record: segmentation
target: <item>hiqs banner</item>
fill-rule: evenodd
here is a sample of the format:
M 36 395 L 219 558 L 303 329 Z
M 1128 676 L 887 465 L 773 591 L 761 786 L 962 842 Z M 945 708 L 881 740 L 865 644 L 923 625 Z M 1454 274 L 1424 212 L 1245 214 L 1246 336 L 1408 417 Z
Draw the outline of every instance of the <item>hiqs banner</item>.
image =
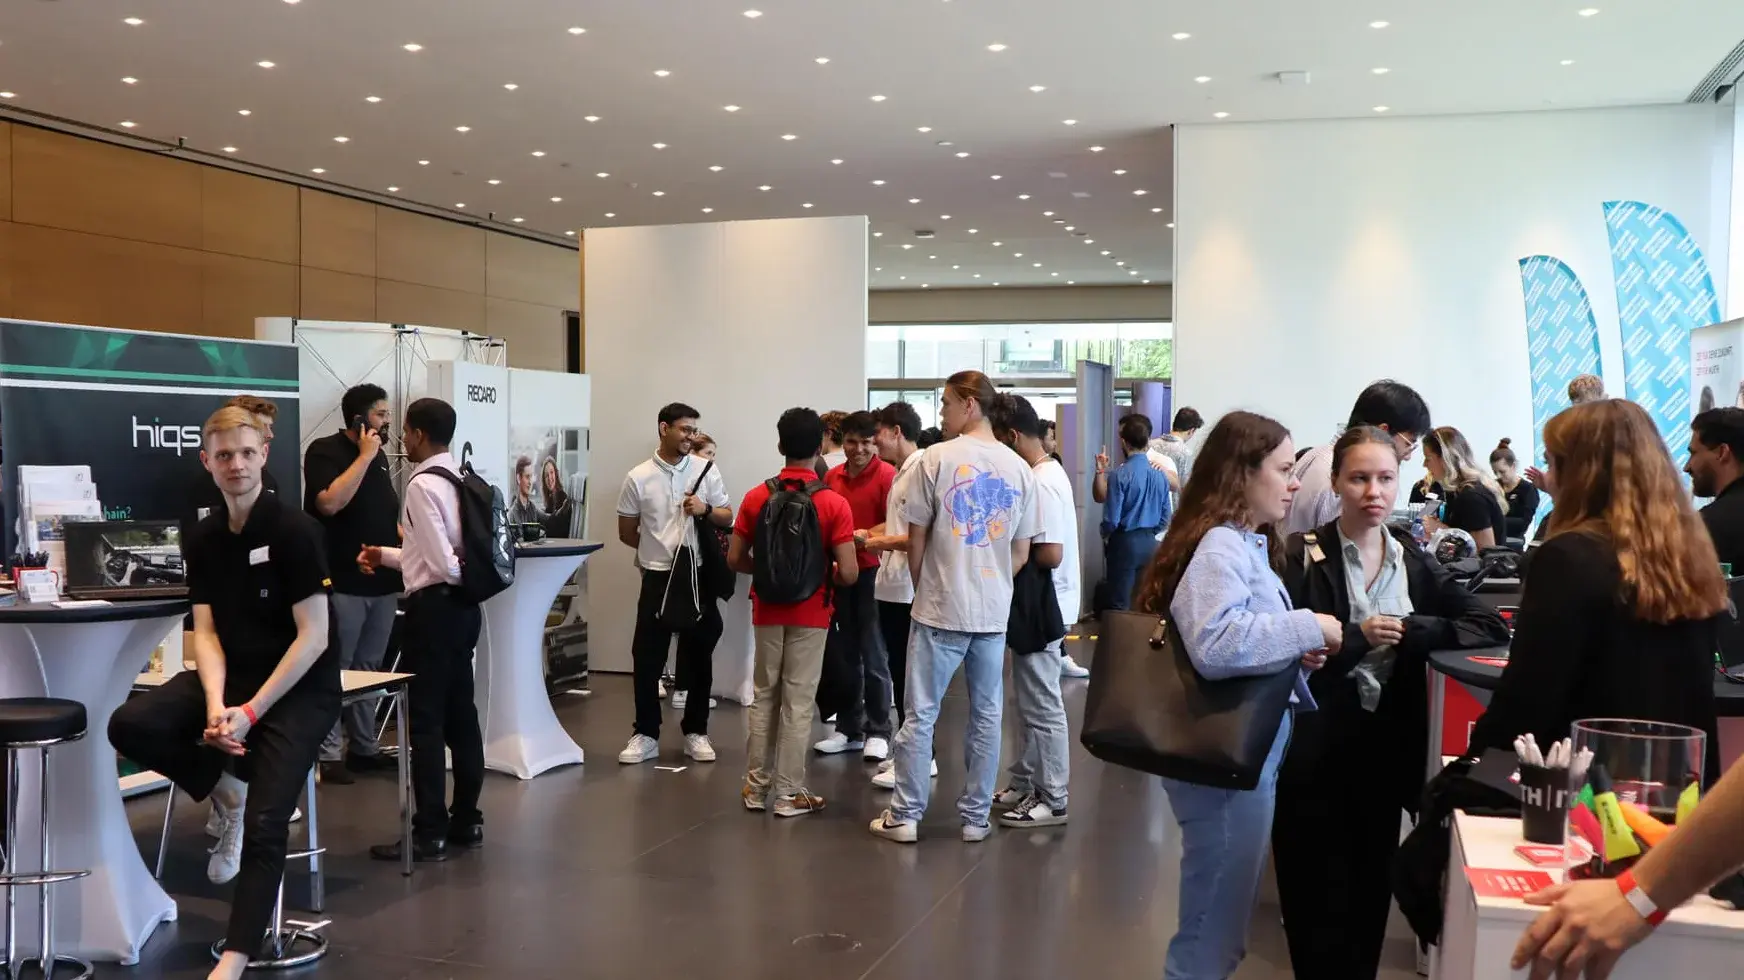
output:
M 1544 460 L 1542 432 L 1547 420 L 1568 406 L 1567 386 L 1578 375 L 1599 372 L 1600 351 L 1597 327 L 1587 294 L 1578 277 L 1564 262 L 1551 256 L 1539 255 L 1519 260 L 1525 305 L 1533 409 L 1534 459 L 1542 467 Z
M 1720 311 L 1711 278 L 1702 250 L 1675 215 L 1636 201 L 1612 201 L 1604 206 L 1618 300 L 1627 394 L 1652 415 L 1673 456 L 1680 464 L 1687 451 L 1691 368 L 1688 359 L 1691 330 L 1718 322 Z
M 212 412 L 238 393 L 272 398 L 279 406 L 276 430 L 288 433 L 284 452 L 269 452 L 268 465 L 281 487 L 299 500 L 297 352 L 289 345 L 0 320 L 0 444 L 5 455 L 0 477 L 5 489 L 4 548 L 9 556 L 15 549 L 19 465 L 88 465 L 106 518 L 117 520 L 171 520 L 184 518 L 194 481 L 208 479 L 199 460 L 202 424 Z

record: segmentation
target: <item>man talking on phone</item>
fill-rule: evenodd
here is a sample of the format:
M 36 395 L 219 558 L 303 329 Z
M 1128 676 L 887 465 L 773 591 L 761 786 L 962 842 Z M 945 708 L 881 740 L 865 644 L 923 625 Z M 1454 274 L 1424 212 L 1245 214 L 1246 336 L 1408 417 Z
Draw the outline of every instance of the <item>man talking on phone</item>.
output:
M 386 391 L 375 384 L 360 384 L 346 391 L 340 405 L 346 428 L 310 443 L 304 458 L 305 510 L 323 525 L 327 562 L 333 576 L 333 607 L 341 668 L 353 670 L 381 670 L 395 616 L 402 578 L 397 570 L 384 568 L 374 575 L 363 574 L 354 558 L 366 546 L 398 546 L 398 501 L 382 439 L 392 418 Z M 353 774 L 397 769 L 397 762 L 380 755 L 373 701 L 348 706 L 321 746 L 322 782 L 352 784 Z

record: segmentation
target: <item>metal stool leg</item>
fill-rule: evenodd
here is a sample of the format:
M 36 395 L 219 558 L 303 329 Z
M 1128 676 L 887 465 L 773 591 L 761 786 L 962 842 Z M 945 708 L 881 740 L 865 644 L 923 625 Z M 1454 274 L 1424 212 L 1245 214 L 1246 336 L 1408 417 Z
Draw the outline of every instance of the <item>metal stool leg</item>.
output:
M 327 940 L 317 932 L 322 924 L 287 929 L 284 914 L 284 880 L 281 876 L 269 930 L 262 940 L 262 947 L 250 956 L 248 969 L 265 970 L 280 970 L 306 965 L 322 958 L 328 950 Z M 225 941 L 221 939 L 212 944 L 211 951 L 214 960 L 220 959 L 225 950 Z M 297 852 L 286 855 L 288 860 L 319 857 L 319 851 L 311 853 Z
M 37 957 L 24 959 L 19 966 L 36 961 L 44 980 L 53 980 L 57 968 L 62 965 L 74 966 L 77 971 L 70 980 L 83 980 L 92 976 L 94 969 L 91 963 L 73 957 L 54 955 L 52 943 L 52 917 L 50 909 L 50 879 L 57 877 L 60 873 L 50 871 L 50 832 L 49 747 L 45 745 L 39 749 L 40 830 L 41 834 L 39 850 L 41 882 L 38 894 L 40 941 Z M 10 931 L 11 891 L 8 887 L 9 925 Z M 13 832 L 9 823 L 8 836 Z M 81 877 L 87 872 L 79 872 Z
M 13 874 L 19 873 L 17 845 L 18 804 L 20 789 L 18 750 L 8 750 L 6 764 L 7 796 L 7 822 L 5 836 L 6 873 Z M 6 886 L 6 918 L 5 961 L 7 977 L 18 977 L 18 961 L 16 953 L 16 902 L 14 889 Z
M 310 910 L 318 913 L 324 911 L 324 876 L 323 849 L 320 845 L 317 794 L 316 768 L 312 767 L 306 779 L 305 819 L 310 876 Z
M 154 873 L 154 877 L 161 881 L 164 870 L 167 852 L 167 844 L 176 800 L 177 788 L 173 783 L 169 786 L 164 813 L 158 851 Z

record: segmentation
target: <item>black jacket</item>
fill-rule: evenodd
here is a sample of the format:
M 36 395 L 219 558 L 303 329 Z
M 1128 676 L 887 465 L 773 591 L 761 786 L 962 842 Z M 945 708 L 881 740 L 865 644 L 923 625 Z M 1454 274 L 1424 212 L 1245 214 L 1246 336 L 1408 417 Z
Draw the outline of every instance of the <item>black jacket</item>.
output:
M 1744 575 L 1744 479 L 1740 479 L 1725 488 L 1699 513 L 1714 543 L 1720 563 L 1732 565 L 1732 575 Z
M 1030 654 L 1044 651 L 1048 645 L 1063 638 L 1067 632 L 1052 581 L 1052 570 L 1038 566 L 1032 557 L 1013 577 L 1013 592 L 1005 643 L 1016 654 Z
M 1304 534 L 1292 535 L 1287 542 L 1284 580 L 1295 607 L 1331 615 L 1345 623 L 1343 645 L 1308 682 L 1320 710 L 1298 714 L 1290 748 L 1280 772 L 1281 782 L 1317 781 L 1333 770 L 1348 771 L 1352 765 L 1383 776 L 1402 807 L 1414 812 L 1423 789 L 1428 748 L 1427 655 L 1431 651 L 1506 646 L 1509 632 L 1497 613 L 1457 584 L 1404 530 L 1389 529 L 1402 545 L 1408 592 L 1414 612 L 1405 619 L 1405 637 L 1396 647 L 1397 658 L 1376 713 L 1364 712 L 1351 672 L 1371 649 L 1358 624 L 1350 623 L 1350 599 L 1335 521 L 1315 531 L 1323 558 L 1317 562 L 1307 558 Z

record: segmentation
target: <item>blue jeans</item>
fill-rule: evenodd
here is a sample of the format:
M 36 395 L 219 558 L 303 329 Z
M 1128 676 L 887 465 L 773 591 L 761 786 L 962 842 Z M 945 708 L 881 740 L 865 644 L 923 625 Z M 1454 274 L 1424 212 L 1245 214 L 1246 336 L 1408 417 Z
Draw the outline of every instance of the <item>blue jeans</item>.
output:
M 1165 980 L 1223 980 L 1231 975 L 1244 957 L 1249 925 L 1269 847 L 1278 771 L 1287 746 L 1293 719 L 1286 711 L 1256 789 L 1249 791 L 1228 790 L 1162 779 L 1181 833 L 1183 850 L 1180 879 L 1178 928 L 1168 947 Z
M 919 822 L 927 808 L 931 787 L 930 768 L 933 757 L 933 737 L 942 699 L 960 664 L 964 667 L 971 710 L 965 741 L 966 783 L 957 805 L 963 823 L 982 827 L 988 824 L 999 760 L 1003 695 L 1004 633 L 967 633 L 935 628 L 916 622 L 911 625 L 906 693 L 908 703 L 906 718 L 895 739 L 893 756 L 896 783 L 890 809 L 894 820 Z
M 1067 810 L 1070 754 L 1067 717 L 1060 686 L 1062 641 L 1053 641 L 1044 651 L 1029 653 L 1013 651 L 1011 672 L 1017 718 L 1016 735 L 1016 758 L 1010 768 L 1010 787 L 1021 792 L 1035 792 L 1056 814 Z
M 1156 551 L 1158 527 L 1142 529 L 1110 531 L 1105 547 L 1106 578 L 1108 583 L 1108 600 L 1110 608 L 1118 610 L 1129 609 L 1140 576 Z

